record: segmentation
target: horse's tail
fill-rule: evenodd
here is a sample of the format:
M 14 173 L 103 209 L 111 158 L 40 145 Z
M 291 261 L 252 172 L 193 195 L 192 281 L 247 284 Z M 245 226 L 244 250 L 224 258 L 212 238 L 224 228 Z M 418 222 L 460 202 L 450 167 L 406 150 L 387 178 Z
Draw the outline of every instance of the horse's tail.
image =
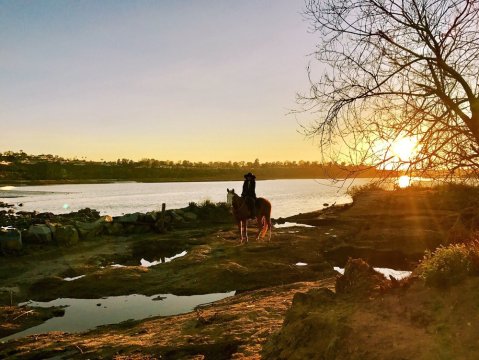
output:
M 268 227 L 264 230 L 267 230 L 263 233 L 263 237 L 265 235 L 269 227 L 269 236 L 268 240 L 272 239 L 271 238 L 272 232 L 272 227 L 271 212 L 272 206 L 270 202 L 266 199 L 262 198 L 258 199 L 262 202 L 262 207 L 261 205 L 263 212 L 261 220 L 262 224 L 263 229 L 265 225 Z

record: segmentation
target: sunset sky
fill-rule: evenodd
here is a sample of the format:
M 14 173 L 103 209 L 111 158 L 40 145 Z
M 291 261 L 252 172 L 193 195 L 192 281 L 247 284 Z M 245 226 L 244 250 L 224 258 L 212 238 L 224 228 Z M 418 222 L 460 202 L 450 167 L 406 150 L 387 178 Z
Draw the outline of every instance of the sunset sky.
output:
M 295 92 L 306 92 L 308 88 L 306 68 L 315 44 L 315 35 L 308 33 L 308 25 L 301 16 L 304 0 L 237 0 L 77 1 L 0 1 L 0 111 L 1 121 L 0 152 L 21 150 L 34 154 L 49 153 L 67 157 L 113 160 L 119 158 L 206 161 L 252 161 L 257 157 L 261 161 L 296 160 L 319 160 L 319 150 L 299 132 L 298 120 L 287 112 L 295 107 Z

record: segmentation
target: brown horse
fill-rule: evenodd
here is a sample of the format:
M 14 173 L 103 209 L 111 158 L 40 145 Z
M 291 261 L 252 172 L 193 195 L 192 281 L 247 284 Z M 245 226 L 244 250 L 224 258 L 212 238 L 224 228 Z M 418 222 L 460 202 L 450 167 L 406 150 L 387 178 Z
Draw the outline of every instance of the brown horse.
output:
M 250 217 L 250 211 L 246 203 L 245 199 L 237 195 L 233 189 L 227 189 L 227 204 L 232 205 L 233 214 L 238 225 L 241 238 L 241 243 L 243 243 L 245 237 L 247 243 L 248 241 L 247 226 L 247 222 Z M 272 225 L 271 220 L 271 204 L 267 199 L 261 198 L 256 199 L 256 218 L 259 230 L 256 240 L 260 238 L 264 238 L 268 229 L 270 230 L 268 240 L 271 240 Z

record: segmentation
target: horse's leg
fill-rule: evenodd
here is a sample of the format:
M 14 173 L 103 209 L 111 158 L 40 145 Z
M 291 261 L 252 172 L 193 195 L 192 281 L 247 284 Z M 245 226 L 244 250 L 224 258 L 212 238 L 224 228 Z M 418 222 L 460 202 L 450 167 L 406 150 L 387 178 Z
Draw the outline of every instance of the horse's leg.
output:
M 248 221 L 246 218 L 243 222 L 244 233 L 245 235 L 246 243 L 248 243 L 248 239 L 247 226 L 247 221 Z
M 266 215 L 263 215 L 263 230 L 262 235 L 261 235 L 263 239 L 264 239 L 268 231 L 268 229 L 270 226 L 271 221 L 269 219 Z
M 268 241 L 272 240 L 271 239 L 272 230 L 271 211 L 271 205 L 267 206 L 262 210 L 264 210 L 263 214 L 264 224 L 265 225 L 263 231 L 262 237 L 264 238 L 267 232 L 269 227 L 269 234 Z
M 269 229 L 269 234 L 268 241 L 272 240 L 271 239 L 272 231 L 272 223 L 270 214 L 268 214 L 266 218 L 266 221 L 268 225 Z
M 256 218 L 256 219 L 258 226 L 258 236 L 257 234 L 256 240 L 259 240 L 261 235 L 262 238 L 262 235 L 264 227 L 263 219 L 262 217 L 258 215 Z
M 243 235 L 242 222 L 240 219 L 237 223 L 240 236 L 240 244 L 242 244 L 243 240 Z

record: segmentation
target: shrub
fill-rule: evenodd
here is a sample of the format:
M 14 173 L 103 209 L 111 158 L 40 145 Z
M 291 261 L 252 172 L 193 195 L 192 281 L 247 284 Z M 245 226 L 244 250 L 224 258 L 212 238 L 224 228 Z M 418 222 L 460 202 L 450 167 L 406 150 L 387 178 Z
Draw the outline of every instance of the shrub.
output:
M 358 186 L 353 186 L 349 189 L 347 190 L 347 194 L 351 196 L 353 200 L 357 198 L 360 195 L 371 191 L 384 190 L 384 186 L 383 188 L 378 182 L 373 182 L 364 185 Z
M 190 202 L 188 207 L 188 211 L 194 212 L 200 219 L 212 222 L 219 223 L 228 221 L 231 221 L 230 207 L 224 202 L 215 203 L 207 199 L 200 203 Z
M 417 270 L 419 276 L 425 280 L 426 284 L 439 287 L 452 285 L 458 283 L 464 279 L 469 275 L 477 272 L 479 261 L 479 247 L 477 241 L 469 244 L 453 244 L 446 246 L 442 246 L 438 248 L 433 252 L 427 251 L 422 261 Z

